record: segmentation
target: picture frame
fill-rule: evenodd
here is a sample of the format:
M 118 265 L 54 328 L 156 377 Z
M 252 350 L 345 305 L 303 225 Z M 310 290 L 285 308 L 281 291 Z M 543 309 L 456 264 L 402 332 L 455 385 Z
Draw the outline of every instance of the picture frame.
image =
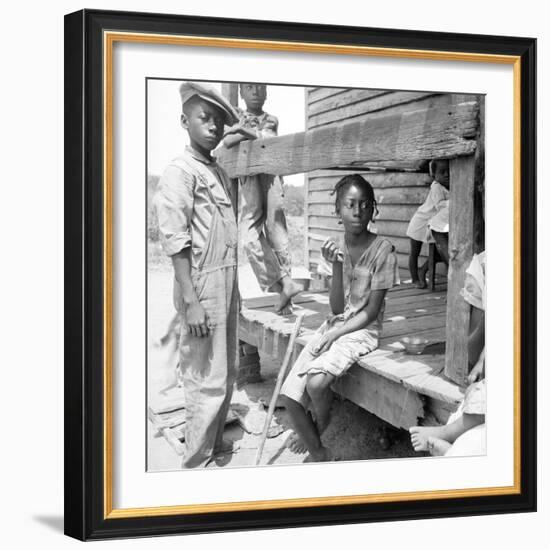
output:
M 85 10 L 65 16 L 65 534 L 83 540 L 319 525 L 536 511 L 536 329 L 537 307 L 536 266 L 536 41 L 531 38 L 505 37 L 317 25 L 124 12 Z M 514 389 L 514 481 L 510 486 L 347 496 L 328 495 L 296 499 L 280 499 L 172 506 L 114 507 L 113 449 L 114 365 L 113 317 L 116 300 L 113 281 L 113 234 L 114 214 L 113 171 L 117 161 L 113 146 L 113 84 L 119 67 L 113 66 L 113 44 L 123 42 L 247 49 L 295 55 L 305 52 L 321 55 L 366 56 L 453 62 L 504 64 L 513 67 L 514 168 L 513 246 L 514 251 Z

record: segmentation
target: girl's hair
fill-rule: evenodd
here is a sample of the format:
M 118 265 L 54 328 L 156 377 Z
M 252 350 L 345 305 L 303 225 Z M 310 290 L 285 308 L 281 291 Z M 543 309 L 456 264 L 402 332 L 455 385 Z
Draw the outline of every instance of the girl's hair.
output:
M 429 166 L 428 164 L 429 169 L 429 173 L 430 177 L 435 177 L 435 170 L 438 163 L 446 162 L 447 163 L 449 162 L 448 159 L 433 159 L 429 161 Z
M 337 182 L 330 194 L 332 195 L 336 194 L 335 203 L 335 207 L 336 213 L 339 213 L 341 196 L 345 189 L 346 189 L 352 185 L 355 185 L 364 190 L 367 196 L 367 200 L 371 202 L 373 206 L 373 213 L 371 221 L 374 221 L 374 219 L 378 213 L 377 202 L 375 198 L 374 191 L 370 183 L 359 174 L 351 174 L 345 176 Z

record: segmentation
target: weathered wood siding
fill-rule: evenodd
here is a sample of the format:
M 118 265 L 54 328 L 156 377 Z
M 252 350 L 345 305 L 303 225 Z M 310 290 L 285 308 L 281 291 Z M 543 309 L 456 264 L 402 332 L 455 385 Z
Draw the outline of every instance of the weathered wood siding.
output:
M 475 100 L 475 96 L 426 92 L 412 92 L 377 90 L 363 90 L 339 88 L 307 88 L 306 93 L 306 129 L 311 130 L 349 121 L 355 121 L 430 108 L 435 108 Z M 379 206 L 379 214 L 374 225 L 378 233 L 387 237 L 394 243 L 402 276 L 408 277 L 408 261 L 409 243 L 406 233 L 408 222 L 427 195 L 431 181 L 426 163 L 415 171 L 365 171 L 357 168 L 373 186 Z M 350 170 L 317 170 L 306 175 L 306 203 L 305 212 L 307 261 L 312 272 L 316 272 L 323 237 L 343 235 L 343 231 L 334 213 L 334 196 L 330 194 L 336 182 L 344 175 L 353 172 Z M 427 247 L 424 246 L 420 261 L 427 257 Z

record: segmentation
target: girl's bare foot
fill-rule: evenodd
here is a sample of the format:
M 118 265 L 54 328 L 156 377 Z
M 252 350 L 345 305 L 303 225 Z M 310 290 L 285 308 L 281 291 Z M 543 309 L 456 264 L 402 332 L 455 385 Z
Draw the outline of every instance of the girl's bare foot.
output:
M 411 436 L 411 442 L 415 451 L 429 451 L 428 438 L 432 437 L 440 439 L 442 438 L 443 431 L 443 427 L 426 427 L 414 426 L 409 429 Z
M 295 432 L 292 432 L 289 437 L 287 441 L 286 446 L 293 452 L 298 454 L 302 454 L 307 451 L 307 447 Z
M 428 266 L 423 266 L 418 269 L 419 280 L 415 282 L 415 286 L 420 289 L 424 289 L 427 288 L 426 275 L 428 270 Z
M 441 456 L 445 455 L 448 450 L 450 449 L 451 445 L 450 443 L 442 439 L 436 437 L 430 436 L 427 443 L 429 452 L 433 456 Z
M 279 301 L 275 308 L 276 313 L 281 314 L 287 314 L 289 306 L 291 308 L 292 304 L 291 302 L 292 298 L 298 294 L 303 290 L 302 287 L 288 276 L 286 276 L 280 281 L 281 289 L 279 296 Z M 290 309 L 290 314 L 292 311 Z
M 223 439 L 221 443 L 214 448 L 213 454 L 216 455 L 229 453 L 233 453 L 239 450 L 240 446 L 238 443 L 225 439 Z

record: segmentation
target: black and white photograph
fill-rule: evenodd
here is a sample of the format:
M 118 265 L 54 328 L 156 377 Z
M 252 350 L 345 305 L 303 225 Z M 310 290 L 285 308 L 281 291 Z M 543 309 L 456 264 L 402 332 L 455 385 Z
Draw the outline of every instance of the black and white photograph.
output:
M 485 280 L 485 95 L 435 91 L 286 85 L 282 83 L 232 82 L 187 80 L 183 78 L 146 78 L 146 213 L 146 300 L 147 472 L 209 468 L 241 468 L 373 460 L 484 456 L 490 423 L 486 423 Z

